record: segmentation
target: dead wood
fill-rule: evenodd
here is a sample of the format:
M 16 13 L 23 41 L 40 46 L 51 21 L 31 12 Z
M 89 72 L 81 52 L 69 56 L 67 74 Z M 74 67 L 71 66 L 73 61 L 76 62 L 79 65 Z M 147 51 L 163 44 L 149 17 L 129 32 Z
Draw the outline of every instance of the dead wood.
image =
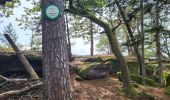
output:
M 11 97 L 20 95 L 32 90 L 40 87 L 43 85 L 43 82 L 39 81 L 35 81 L 37 82 L 32 82 L 27 84 L 24 88 L 21 89 L 8 91 L 0 94 L 0 100 L 6 100 L 6 99 Z
M 16 78 L 11 79 L 3 76 L 1 75 L 0 74 L 0 79 L 3 80 L 7 81 L 8 82 L 24 82 L 30 80 L 28 79 L 21 78 L 17 78 L 15 79 Z

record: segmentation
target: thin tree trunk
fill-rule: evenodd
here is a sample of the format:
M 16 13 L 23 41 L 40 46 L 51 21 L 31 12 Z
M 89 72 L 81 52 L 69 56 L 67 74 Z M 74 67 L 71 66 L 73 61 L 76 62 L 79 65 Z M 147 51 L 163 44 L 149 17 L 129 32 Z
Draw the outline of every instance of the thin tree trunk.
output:
M 32 29 L 31 38 L 31 42 L 30 45 L 32 51 L 33 49 L 33 31 Z
M 125 16 L 125 14 L 121 6 L 122 5 L 120 5 L 118 0 L 116 0 L 116 4 L 124 21 L 126 26 L 127 30 L 132 42 L 133 42 L 133 46 L 136 56 L 137 56 L 140 67 L 140 75 L 142 75 L 142 65 L 141 61 L 142 63 L 141 59 L 142 57 L 140 53 L 138 48 L 138 44 L 136 43 L 135 42 L 135 38 L 131 29 L 128 21 Z
M 110 30 L 110 31 L 105 29 L 106 31 L 107 36 L 111 46 L 112 51 L 116 57 L 119 63 L 122 74 L 123 80 L 123 87 L 126 89 L 130 87 L 131 87 L 130 80 L 131 80 L 130 77 L 129 70 L 126 62 L 119 48 L 118 41 L 116 37 L 116 34 Z
M 143 0 L 140 0 L 141 14 L 141 37 L 142 35 L 141 44 L 141 49 L 142 47 L 141 51 L 142 51 L 141 57 L 141 61 L 142 73 L 142 81 L 145 85 L 145 66 L 144 53 L 144 30 L 143 17 L 144 17 L 143 10 Z
M 68 55 L 70 61 L 72 57 L 71 47 L 70 34 L 68 24 L 68 19 L 67 14 L 65 14 L 66 20 L 66 27 L 67 31 L 66 29 L 67 33 L 66 31 L 67 35 L 68 47 Z
M 90 29 L 90 35 L 91 45 L 90 52 L 92 53 L 90 53 L 92 57 L 94 54 L 94 43 L 93 30 L 93 23 L 94 22 L 90 21 L 91 26 L 90 27 L 91 31 Z
M 19 49 L 13 41 L 8 34 L 4 34 L 5 38 L 6 38 L 13 49 L 16 53 L 19 59 L 26 69 L 30 75 L 33 79 L 39 79 L 38 75 L 36 73 L 33 68 L 30 64 L 26 58 Z
M 67 47 L 66 28 L 65 24 L 64 11 L 64 0 L 41 0 L 41 6 L 42 8 L 43 9 L 50 3 L 57 4 L 60 6 L 61 10 L 61 16 L 59 19 L 51 21 L 46 18 L 45 17 L 42 9 L 42 43 L 43 45 L 42 51 L 43 55 L 43 62 L 44 88 L 44 100 L 70 100 L 72 99 L 71 92 L 70 78 L 69 71 L 69 64 Z
M 157 25 L 156 32 L 156 40 L 157 54 L 158 61 L 159 75 L 159 84 L 161 88 L 163 86 L 163 82 L 162 71 L 162 57 L 160 43 L 160 38 L 159 25 L 159 0 L 157 0 L 156 3 L 156 27 Z

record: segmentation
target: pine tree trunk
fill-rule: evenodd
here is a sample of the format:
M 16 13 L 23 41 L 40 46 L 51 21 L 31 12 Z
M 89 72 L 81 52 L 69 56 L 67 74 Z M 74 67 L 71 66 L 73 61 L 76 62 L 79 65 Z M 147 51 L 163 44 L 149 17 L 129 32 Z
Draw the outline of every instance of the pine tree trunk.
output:
M 159 26 L 159 0 L 157 0 L 156 3 L 156 27 L 157 25 L 156 32 L 156 40 L 157 54 L 158 61 L 159 75 L 159 83 L 160 87 L 163 86 L 163 82 L 162 71 L 162 57 L 160 43 L 160 39 Z
M 91 28 L 90 32 L 90 36 L 91 44 L 90 52 L 91 50 L 91 56 L 95 55 L 94 54 L 93 50 L 94 52 L 94 47 L 93 34 L 93 24 L 91 20 L 91 25 L 90 30 Z
M 57 20 L 51 21 L 45 18 L 44 13 L 43 11 L 42 14 L 42 42 L 43 46 L 42 50 L 43 56 L 43 62 L 44 88 L 44 100 L 70 100 L 72 99 L 71 95 L 70 84 L 70 77 L 69 72 L 68 57 L 67 46 L 66 31 L 65 26 L 64 11 L 64 0 L 41 0 L 41 5 L 42 9 L 51 2 L 51 3 L 58 4 L 61 8 L 61 17 Z

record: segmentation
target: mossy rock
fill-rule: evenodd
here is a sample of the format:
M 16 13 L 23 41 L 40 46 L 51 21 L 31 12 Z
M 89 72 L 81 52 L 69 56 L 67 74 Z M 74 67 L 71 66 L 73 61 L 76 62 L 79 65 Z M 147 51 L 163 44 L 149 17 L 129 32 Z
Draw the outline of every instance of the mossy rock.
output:
M 85 63 L 84 65 L 79 68 L 78 69 L 77 74 L 84 79 L 89 80 L 95 79 L 99 79 L 104 78 L 108 75 L 111 68 L 109 67 L 112 65 L 100 63 L 94 62 L 96 63 Z
M 139 64 L 138 62 L 127 62 L 129 70 L 131 74 L 139 74 L 140 73 L 140 69 Z M 104 61 L 107 62 L 111 64 L 112 64 L 112 72 L 115 74 L 120 71 L 120 66 L 118 62 L 118 60 L 114 59 L 108 59 Z

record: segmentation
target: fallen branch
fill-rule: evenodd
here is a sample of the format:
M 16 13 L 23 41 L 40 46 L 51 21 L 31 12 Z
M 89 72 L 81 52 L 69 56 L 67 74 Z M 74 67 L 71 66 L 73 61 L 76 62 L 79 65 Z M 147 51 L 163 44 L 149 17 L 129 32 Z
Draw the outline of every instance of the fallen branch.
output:
M 23 82 L 28 81 L 28 79 L 24 79 L 18 78 L 14 79 L 10 79 L 1 75 L 0 74 L 0 79 L 2 79 L 8 82 Z
M 19 95 L 24 93 L 28 91 L 30 91 L 43 85 L 43 82 L 39 81 L 38 81 L 36 82 L 35 82 L 27 84 L 27 86 L 21 89 L 17 90 L 13 90 L 6 92 L 0 94 L 0 100 L 5 100 L 10 97 Z

